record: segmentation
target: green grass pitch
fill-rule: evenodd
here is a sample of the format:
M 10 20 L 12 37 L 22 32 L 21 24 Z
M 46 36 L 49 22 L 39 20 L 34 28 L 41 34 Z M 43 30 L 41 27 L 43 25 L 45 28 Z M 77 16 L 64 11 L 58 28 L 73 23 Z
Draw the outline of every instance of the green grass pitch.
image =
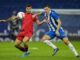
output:
M 76 58 L 75 56 L 69 48 L 62 42 L 52 42 L 58 47 L 59 47 L 60 50 L 59 50 L 55 56 L 52 56 L 53 49 L 50 47 L 41 42 L 29 42 L 29 51 L 31 52 L 30 55 L 26 56 L 27 57 L 22 57 L 23 52 L 22 52 L 14 47 L 14 43 L 8 42 L 0 42 L 0 60 L 80 60 L 80 58 Z M 72 41 L 72 43 L 80 55 L 80 41 Z

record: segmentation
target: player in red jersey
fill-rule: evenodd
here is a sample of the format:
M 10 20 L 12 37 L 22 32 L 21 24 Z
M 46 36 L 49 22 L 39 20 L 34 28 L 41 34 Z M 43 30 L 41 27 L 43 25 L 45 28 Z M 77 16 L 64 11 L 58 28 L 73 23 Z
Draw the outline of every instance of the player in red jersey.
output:
M 30 53 L 28 50 L 28 42 L 31 37 L 32 37 L 33 33 L 33 25 L 35 21 L 38 25 L 44 24 L 43 23 L 47 21 L 45 20 L 44 20 L 40 22 L 37 18 L 37 17 L 34 16 L 36 15 L 31 13 L 32 9 L 32 6 L 31 5 L 27 5 L 26 9 L 26 13 L 24 13 L 24 16 L 22 22 L 22 27 L 21 31 L 17 37 L 15 43 L 15 47 L 19 49 L 24 52 L 25 52 L 23 56 L 25 56 Z M 11 20 L 19 19 L 19 17 L 17 16 L 13 16 L 7 20 L 0 20 L 0 22 L 4 22 L 13 21 Z M 24 46 L 23 48 L 21 45 L 20 45 L 23 41 Z

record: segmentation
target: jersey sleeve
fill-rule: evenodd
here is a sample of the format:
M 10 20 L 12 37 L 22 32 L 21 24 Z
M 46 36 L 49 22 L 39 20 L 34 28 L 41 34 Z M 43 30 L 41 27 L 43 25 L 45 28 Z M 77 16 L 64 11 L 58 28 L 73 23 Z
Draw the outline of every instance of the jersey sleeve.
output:
M 56 21 L 60 18 L 59 17 L 56 12 L 52 12 L 52 16 Z
M 35 16 L 34 21 L 37 21 L 39 19 L 36 17 Z
M 41 16 L 42 14 L 44 17 L 45 13 L 46 12 L 42 12 Z

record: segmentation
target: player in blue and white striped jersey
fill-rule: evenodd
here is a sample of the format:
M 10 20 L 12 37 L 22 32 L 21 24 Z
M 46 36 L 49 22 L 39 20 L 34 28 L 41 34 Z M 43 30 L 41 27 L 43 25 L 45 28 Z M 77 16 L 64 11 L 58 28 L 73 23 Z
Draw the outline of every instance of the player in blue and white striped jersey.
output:
M 61 28 L 61 23 L 59 17 L 54 10 L 50 10 L 48 15 L 47 16 L 46 12 L 42 12 L 42 15 L 46 17 L 44 18 L 48 21 L 47 22 L 49 28 L 49 32 L 45 34 L 48 35 L 49 35 L 51 39 L 55 36 L 59 36 L 57 37 L 62 38 L 67 37 L 63 30 L 62 26 Z M 51 33 L 55 33 L 54 36 L 49 34 Z
M 51 9 L 47 4 L 44 8 L 44 12 L 42 12 L 35 14 L 36 16 L 39 15 L 43 15 L 47 21 L 48 26 L 49 28 L 49 32 L 48 32 L 44 35 L 42 39 L 45 44 L 46 42 L 46 44 L 54 49 L 54 51 L 52 55 L 53 55 L 57 54 L 55 53 L 60 49 L 57 47 L 48 40 L 55 38 L 54 37 L 56 36 L 63 40 L 66 45 L 68 45 L 71 50 L 72 52 L 73 50 L 73 53 L 77 56 L 75 57 L 80 57 L 74 47 L 70 42 L 68 39 L 67 35 L 66 34 L 61 26 L 61 22 L 59 17 L 54 10 L 51 10 Z

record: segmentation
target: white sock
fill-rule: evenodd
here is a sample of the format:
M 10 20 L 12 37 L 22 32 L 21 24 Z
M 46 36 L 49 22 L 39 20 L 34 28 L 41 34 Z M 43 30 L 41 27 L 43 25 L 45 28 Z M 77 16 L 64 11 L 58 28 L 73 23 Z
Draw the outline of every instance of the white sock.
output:
M 46 41 L 42 41 L 45 43 L 49 46 L 53 48 L 54 49 L 58 48 L 53 44 L 51 44 L 53 43 L 48 40 L 44 40 Z
M 69 47 L 76 56 L 78 56 L 78 54 L 74 47 L 70 42 L 68 45 Z

